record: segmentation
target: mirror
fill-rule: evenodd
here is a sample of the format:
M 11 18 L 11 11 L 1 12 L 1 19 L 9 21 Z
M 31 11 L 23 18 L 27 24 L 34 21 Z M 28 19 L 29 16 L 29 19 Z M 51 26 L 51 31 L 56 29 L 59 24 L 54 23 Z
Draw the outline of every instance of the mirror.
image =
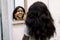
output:
M 25 17 L 26 19 L 26 13 L 25 8 L 24 4 L 25 6 L 24 2 L 26 1 L 22 0 L 14 0 L 14 5 L 13 16 L 13 24 L 15 25 L 16 24 L 20 24 L 24 23 Z

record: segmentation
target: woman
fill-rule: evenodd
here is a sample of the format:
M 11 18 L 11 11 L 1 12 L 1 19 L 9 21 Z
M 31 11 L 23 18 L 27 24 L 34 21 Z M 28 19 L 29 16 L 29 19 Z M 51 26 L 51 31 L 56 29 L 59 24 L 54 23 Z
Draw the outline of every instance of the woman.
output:
M 24 34 L 23 40 L 50 40 L 52 36 L 53 38 L 55 31 L 54 21 L 53 18 L 52 18 L 50 13 L 46 5 L 42 2 L 36 2 L 32 4 L 29 9 L 27 13 L 27 17 L 25 22 L 27 27 L 26 27 L 25 31 L 26 30 Z
M 19 6 L 18 7 L 17 6 L 13 12 L 13 19 L 16 20 L 24 20 L 25 9 L 23 7 Z

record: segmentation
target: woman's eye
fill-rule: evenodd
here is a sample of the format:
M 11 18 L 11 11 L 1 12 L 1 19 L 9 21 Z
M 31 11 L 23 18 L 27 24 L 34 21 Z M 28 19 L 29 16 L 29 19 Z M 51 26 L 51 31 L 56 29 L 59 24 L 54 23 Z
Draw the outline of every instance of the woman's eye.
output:
M 21 12 L 23 12 L 22 9 Z
M 21 11 L 16 11 L 19 12 L 24 12 L 20 10 Z

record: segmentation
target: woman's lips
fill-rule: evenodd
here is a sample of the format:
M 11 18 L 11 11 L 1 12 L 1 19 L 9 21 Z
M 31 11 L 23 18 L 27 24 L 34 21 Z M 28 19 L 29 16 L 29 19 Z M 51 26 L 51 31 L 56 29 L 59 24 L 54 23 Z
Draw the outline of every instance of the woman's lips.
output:
M 21 12 L 20 14 L 18 14 L 19 17 L 23 17 L 22 16 Z

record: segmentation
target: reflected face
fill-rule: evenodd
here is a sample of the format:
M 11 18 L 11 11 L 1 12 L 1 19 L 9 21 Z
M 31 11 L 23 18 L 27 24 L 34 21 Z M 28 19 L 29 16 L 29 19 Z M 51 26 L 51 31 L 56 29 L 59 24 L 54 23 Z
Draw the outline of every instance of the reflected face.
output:
M 15 16 L 18 16 L 16 17 L 21 18 L 22 17 L 24 13 L 22 8 L 19 8 L 16 13 Z

